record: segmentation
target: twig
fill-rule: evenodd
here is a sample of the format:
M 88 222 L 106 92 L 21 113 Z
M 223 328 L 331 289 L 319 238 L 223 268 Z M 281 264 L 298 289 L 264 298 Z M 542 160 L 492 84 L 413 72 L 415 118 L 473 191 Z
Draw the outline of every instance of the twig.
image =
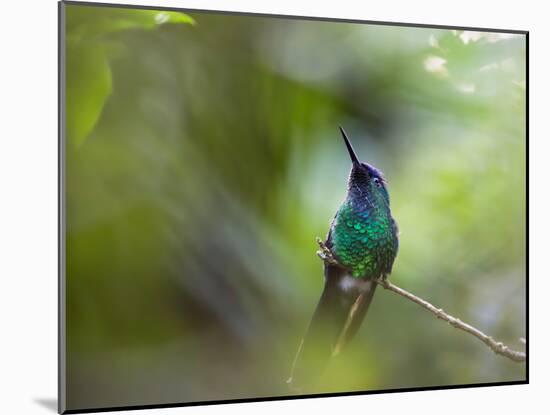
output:
M 393 284 L 387 280 L 380 280 L 375 281 L 380 285 L 386 289 L 391 291 L 416 303 L 432 313 L 439 319 L 446 321 L 455 328 L 462 330 L 476 337 L 484 343 L 496 353 L 518 362 L 522 362 L 526 360 L 526 353 L 514 350 L 513 350 L 501 342 L 498 342 L 478 329 L 464 322 L 459 319 L 448 314 L 441 309 L 403 289 Z
M 439 319 L 446 321 L 452 326 L 456 328 L 464 331 L 476 337 L 484 343 L 494 352 L 517 362 L 525 362 L 527 353 L 514 350 L 501 342 L 498 342 L 478 329 L 468 324 L 463 322 L 459 319 L 448 314 L 441 309 L 436 307 L 430 303 L 403 289 L 393 284 L 383 277 L 375 281 L 380 285 L 387 290 L 391 291 L 421 306 L 432 313 Z M 327 263 L 334 265 L 341 266 L 334 257 L 329 249 L 319 237 L 317 241 L 321 249 L 316 253 L 320 258 Z

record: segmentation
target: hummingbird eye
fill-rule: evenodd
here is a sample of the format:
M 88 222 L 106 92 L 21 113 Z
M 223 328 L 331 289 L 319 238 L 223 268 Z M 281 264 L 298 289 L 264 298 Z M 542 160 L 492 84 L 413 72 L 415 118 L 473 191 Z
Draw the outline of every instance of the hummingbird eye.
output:
M 377 187 L 381 187 L 381 181 L 378 177 L 374 177 L 372 181 L 373 181 L 373 182 Z

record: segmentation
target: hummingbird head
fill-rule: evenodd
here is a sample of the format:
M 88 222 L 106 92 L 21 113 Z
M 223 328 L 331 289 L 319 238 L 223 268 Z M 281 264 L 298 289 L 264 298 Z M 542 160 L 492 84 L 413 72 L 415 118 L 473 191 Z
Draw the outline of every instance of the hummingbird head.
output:
M 344 129 L 340 126 L 339 128 L 346 146 L 352 162 L 352 166 L 349 177 L 348 184 L 348 193 L 358 196 L 363 196 L 378 195 L 383 197 L 385 201 L 389 204 L 389 195 L 386 186 L 386 182 L 382 172 L 375 167 L 367 163 L 360 162 L 350 142 Z

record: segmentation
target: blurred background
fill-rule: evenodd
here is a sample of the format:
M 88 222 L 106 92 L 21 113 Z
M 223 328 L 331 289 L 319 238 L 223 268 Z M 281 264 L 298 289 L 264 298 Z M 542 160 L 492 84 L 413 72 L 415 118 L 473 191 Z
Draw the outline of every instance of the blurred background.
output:
M 390 280 L 517 349 L 524 350 L 519 338 L 525 336 L 526 235 L 525 36 L 519 35 L 189 12 L 182 13 L 66 5 L 66 108 L 67 392 L 69 409 L 291 395 L 285 383 L 296 351 L 323 287 L 322 263 L 316 256 L 315 236 L 325 236 L 334 213 L 345 196 L 350 162 L 336 126 L 344 125 L 361 159 L 383 170 L 389 183 L 393 214 L 400 226 L 400 250 Z M 327 369 L 315 392 L 340 392 L 525 380 L 525 366 L 495 355 L 478 340 L 443 323 L 413 303 L 380 289 L 355 340 Z

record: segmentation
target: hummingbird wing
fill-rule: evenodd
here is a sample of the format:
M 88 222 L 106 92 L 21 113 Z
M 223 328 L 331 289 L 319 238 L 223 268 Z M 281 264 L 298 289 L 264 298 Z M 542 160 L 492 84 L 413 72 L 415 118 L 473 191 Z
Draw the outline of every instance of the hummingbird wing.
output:
M 360 280 L 351 276 L 347 270 L 337 266 L 325 264 L 325 282 L 324 289 L 310 323 L 296 355 L 288 382 L 293 389 L 302 392 L 306 389 L 311 388 L 320 378 L 331 356 L 338 353 L 353 336 L 359 327 L 372 300 L 376 283 L 369 281 Z

